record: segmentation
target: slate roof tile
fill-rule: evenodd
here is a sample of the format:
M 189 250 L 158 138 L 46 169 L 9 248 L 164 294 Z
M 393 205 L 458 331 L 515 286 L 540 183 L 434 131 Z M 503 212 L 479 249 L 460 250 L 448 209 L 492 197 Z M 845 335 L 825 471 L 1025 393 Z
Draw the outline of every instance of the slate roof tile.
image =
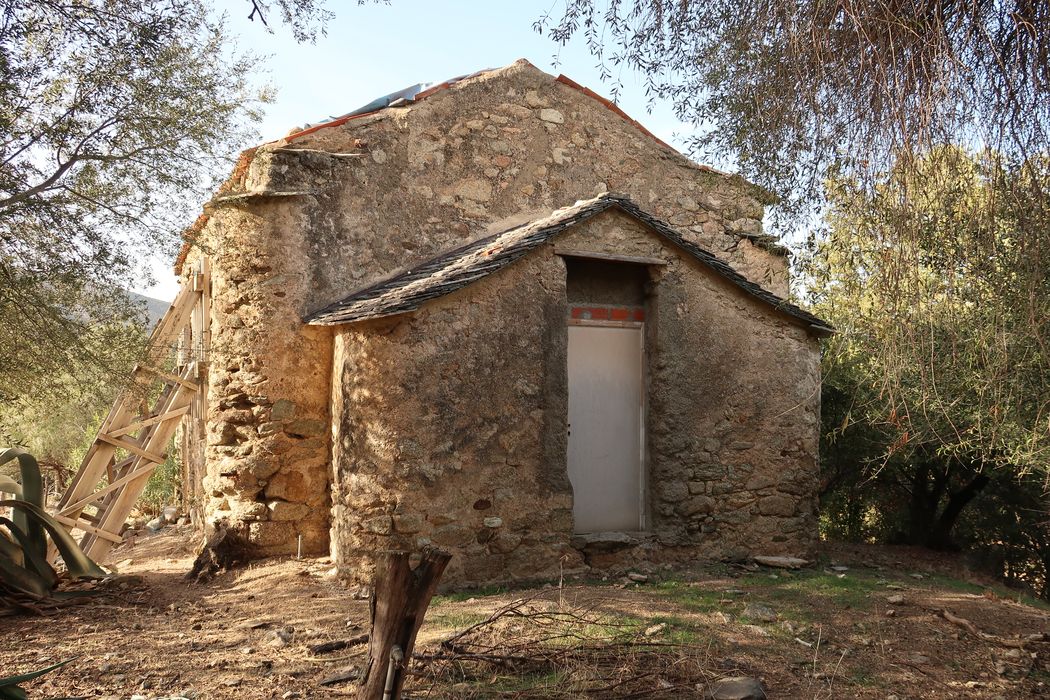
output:
M 606 193 L 589 200 L 584 200 L 554 212 L 548 216 L 484 237 L 450 250 L 411 268 L 397 273 L 377 283 L 354 292 L 345 298 L 308 315 L 304 320 L 311 325 L 335 325 L 355 322 L 414 311 L 430 300 L 446 295 L 509 265 L 568 228 L 608 209 L 615 207 L 643 223 L 662 237 L 746 293 L 772 307 L 819 335 L 834 332 L 828 323 L 749 280 L 708 251 L 685 238 L 668 224 L 646 212 L 625 196 Z

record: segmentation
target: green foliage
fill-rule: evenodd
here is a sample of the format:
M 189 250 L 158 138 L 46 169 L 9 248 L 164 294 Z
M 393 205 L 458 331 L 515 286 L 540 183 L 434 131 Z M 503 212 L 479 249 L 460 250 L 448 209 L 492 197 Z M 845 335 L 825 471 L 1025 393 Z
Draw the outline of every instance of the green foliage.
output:
M 1032 476 L 1017 479 L 1001 479 L 993 481 L 981 500 L 963 514 L 957 528 L 959 541 L 968 543 L 971 550 L 970 556 L 975 566 L 998 573 L 1008 586 L 1027 589 L 1050 602 L 1050 527 L 1045 482 Z
M 89 329 L 82 341 L 89 348 L 111 343 L 114 347 L 110 360 L 100 364 L 90 360 L 79 360 L 48 380 L 52 390 L 25 392 L 18 400 L 0 401 L 0 436 L 9 444 L 17 444 L 36 456 L 44 476 L 46 493 L 51 497 L 60 493 L 77 468 L 94 435 L 118 394 L 124 390 L 133 365 L 142 355 L 145 347 L 146 331 L 141 325 L 130 324 L 117 329 Z M 0 475 L 6 468 L 0 465 Z
M 58 582 L 58 576 L 47 560 L 48 536 L 62 558 L 70 575 L 77 578 L 101 578 L 107 574 L 85 555 L 64 527 L 43 510 L 43 495 L 40 472 L 35 459 L 29 454 L 19 448 L 9 448 L 0 453 L 0 466 L 15 459 L 19 462 L 22 479 L 17 485 L 5 481 L 1 485 L 3 490 L 13 492 L 19 498 L 0 500 L 0 507 L 10 508 L 13 514 L 11 519 L 0 517 L 0 525 L 7 530 L 0 530 L 0 601 L 9 602 L 20 596 L 35 600 L 47 598 L 53 594 Z
M 0 425 L 18 441 L 30 446 L 47 466 L 75 463 L 68 453 L 84 423 L 105 410 L 110 394 L 95 407 L 92 390 L 101 382 L 107 390 L 125 377 L 141 346 L 127 334 L 144 316 L 122 289 L 142 274 L 141 253 L 175 252 L 181 231 L 231 166 L 236 153 L 254 138 L 253 125 L 268 94 L 251 86 L 258 59 L 238 52 L 225 32 L 226 17 L 205 0 L 32 0 L 0 0 L 0 359 Z M 244 8 L 265 25 L 271 12 L 301 40 L 314 39 L 331 16 L 322 0 L 243 0 Z M 34 414 L 33 420 L 18 421 L 19 413 Z M 76 413 L 87 398 L 87 411 Z
M 157 466 L 151 475 L 138 501 L 138 507 L 144 511 L 156 516 L 165 507 L 178 501 L 181 484 L 181 464 L 175 444 L 173 439 L 167 450 L 168 455 L 163 464 Z
M 1050 180 L 1050 163 L 1042 162 L 1011 166 L 992 154 L 973 157 L 957 149 L 941 149 L 914 167 L 890 173 L 872 195 L 844 180 L 831 180 L 827 236 L 818 241 L 808 269 L 817 306 L 843 331 L 828 344 L 829 374 L 862 391 L 861 400 L 876 408 L 873 424 L 896 437 L 895 448 L 922 445 L 960 458 L 1050 473 L 1050 396 L 1044 392 L 1050 381 L 1050 211 L 1038 183 Z
M 827 230 L 814 237 L 802 265 L 816 310 L 841 330 L 825 346 L 823 404 L 823 524 L 827 535 L 859 540 L 897 540 L 939 546 L 957 544 L 1010 554 L 990 564 L 1006 577 L 1041 588 L 1048 572 L 1047 503 L 1044 488 L 1050 475 L 1050 271 L 1050 210 L 1040 185 L 1050 179 L 1050 163 L 1044 160 L 1013 165 L 992 152 L 977 155 L 946 147 L 886 175 L 873 192 L 844 177 L 830 179 Z
M 544 15 L 535 26 L 560 43 L 581 37 L 616 90 L 626 67 L 639 72 L 652 99 L 672 100 L 680 119 L 699 128 L 692 146 L 716 158 L 734 160 L 743 174 L 782 196 L 787 204 L 821 198 L 823 177 L 833 164 L 859 180 L 889 169 L 902 153 L 924 153 L 936 145 L 977 142 L 1020 162 L 1049 150 L 1050 92 L 1044 88 L 1050 68 L 1050 16 L 1045 3 L 986 2 L 982 0 L 919 2 L 709 0 L 705 2 L 668 2 L 664 0 L 622 0 L 605 4 L 592 0 L 566 0 L 559 16 Z
M 26 700 L 28 695 L 19 685 L 37 678 L 61 667 L 69 663 L 73 659 L 69 659 L 39 670 L 16 676 L 4 678 L 0 678 L 0 700 Z
M 247 83 L 254 59 L 232 54 L 222 23 L 203 0 L 87 0 L 80 2 L 0 0 L 0 215 L 0 357 L 0 397 L 9 400 L 48 391 L 60 396 L 62 379 L 71 368 L 92 365 L 116 375 L 125 368 L 120 335 L 139 315 L 120 288 L 141 272 L 136 263 L 136 250 L 174 250 L 187 212 L 195 210 L 248 137 L 261 97 Z

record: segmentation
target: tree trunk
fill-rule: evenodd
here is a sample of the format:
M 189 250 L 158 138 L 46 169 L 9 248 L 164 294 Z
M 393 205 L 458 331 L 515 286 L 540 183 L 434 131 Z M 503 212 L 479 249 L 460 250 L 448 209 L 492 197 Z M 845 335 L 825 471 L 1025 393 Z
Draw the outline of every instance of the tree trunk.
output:
M 913 485 L 908 514 L 908 527 L 905 542 L 934 549 L 950 549 L 954 547 L 952 533 L 960 515 L 968 504 L 989 484 L 991 478 L 977 470 L 979 463 L 964 463 L 957 459 L 940 462 L 933 458 L 927 457 L 918 462 L 911 480 Z M 951 492 L 949 487 L 953 480 L 969 477 L 973 476 L 959 491 Z M 943 509 L 940 504 L 946 500 Z
M 916 472 L 912 479 L 913 487 L 908 513 L 907 533 L 903 541 L 908 544 L 924 544 L 936 515 L 938 494 L 936 494 L 936 485 L 931 483 L 931 465 L 928 459 L 923 459 L 916 468 Z
M 948 549 L 953 547 L 952 532 L 960 514 L 963 510 L 990 482 L 990 478 L 984 474 L 978 474 L 959 491 L 951 494 L 945 507 L 929 534 L 926 543 L 928 547 L 935 549 Z
M 439 580 L 451 557 L 449 553 L 427 546 L 422 552 L 422 559 L 414 570 L 409 565 L 410 552 L 384 552 L 377 566 L 375 584 L 371 599 L 371 624 L 368 661 L 362 676 L 358 700 L 397 700 L 400 696 L 416 636 Z

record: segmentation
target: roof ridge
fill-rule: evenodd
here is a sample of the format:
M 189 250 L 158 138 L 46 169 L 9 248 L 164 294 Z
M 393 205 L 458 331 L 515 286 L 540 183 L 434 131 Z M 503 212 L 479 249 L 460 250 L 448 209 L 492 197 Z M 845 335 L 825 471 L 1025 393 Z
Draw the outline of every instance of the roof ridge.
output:
M 694 161 L 656 136 L 639 122 L 628 115 L 615 103 L 562 74 L 556 77 L 538 68 L 526 59 L 521 58 L 506 66 L 481 70 L 455 77 L 437 84 L 419 83 L 379 98 L 353 111 L 338 117 L 313 124 L 307 124 L 305 128 L 294 130 L 283 137 L 254 146 L 242 152 L 234 171 L 220 190 L 228 189 L 245 174 L 258 149 L 275 144 L 287 143 L 326 128 L 341 126 L 351 121 L 378 114 L 389 108 L 405 104 L 414 104 L 461 82 L 483 75 L 508 69 L 514 66 L 527 66 L 561 84 L 576 90 L 595 100 L 613 112 L 686 163 L 703 171 L 729 178 L 740 177 Z M 174 266 L 175 274 L 180 276 L 183 264 L 193 243 L 185 236 Z M 759 187 L 742 179 L 750 187 Z

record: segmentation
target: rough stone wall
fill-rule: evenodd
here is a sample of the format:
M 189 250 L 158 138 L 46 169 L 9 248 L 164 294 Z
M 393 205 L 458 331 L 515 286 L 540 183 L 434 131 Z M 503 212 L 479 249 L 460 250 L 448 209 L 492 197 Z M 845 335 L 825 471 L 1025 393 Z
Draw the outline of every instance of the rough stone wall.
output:
M 623 192 L 775 292 L 787 292 L 787 262 L 782 254 L 752 238 L 761 233 L 762 193 L 742 180 L 699 167 L 642 132 L 601 103 L 522 62 L 452 86 L 408 107 L 390 109 L 258 148 L 233 187 L 245 197 L 215 208 L 199 242 L 212 258 L 213 301 L 206 484 L 208 518 L 228 517 L 241 524 L 267 552 L 291 552 L 301 534 L 308 552 L 325 548 L 327 537 L 327 488 L 332 447 L 330 436 L 332 331 L 302 326 L 302 316 L 396 270 L 478 236 L 496 223 L 516 217 L 525 220 L 605 190 Z
M 301 318 L 310 297 L 302 235 L 310 229 L 298 202 L 266 200 L 241 207 L 227 206 L 214 210 L 199 244 L 210 257 L 212 269 L 211 351 L 208 360 L 208 411 L 204 484 L 207 520 L 225 518 L 240 527 L 264 553 L 295 552 L 301 535 L 304 552 L 325 552 L 328 546 L 330 425 L 328 402 L 331 370 L 331 334 L 328 330 L 302 326 Z
M 389 109 L 261 148 L 255 155 L 248 176 L 248 187 L 279 191 L 319 191 L 317 224 L 308 237 L 314 299 L 318 308 L 405 265 L 420 261 L 480 235 L 492 224 L 513 217 L 531 218 L 605 191 L 621 192 L 735 266 L 740 272 L 774 292 L 787 295 L 787 258 L 746 237 L 761 234 L 764 193 L 741 179 L 698 166 L 641 131 L 600 102 L 523 62 L 461 82 L 407 107 Z M 336 158 L 326 153 L 355 155 Z
M 581 565 L 583 542 L 572 535 L 572 493 L 566 470 L 567 375 L 565 266 L 554 247 L 664 259 L 650 303 L 647 436 L 650 537 L 627 541 L 638 545 L 615 554 L 587 552 L 589 563 L 600 566 L 627 558 L 741 557 L 751 553 L 804 553 L 816 537 L 815 504 L 819 354 L 816 340 L 765 306 L 707 272 L 622 213 L 607 212 L 572 229 L 509 268 L 409 315 L 341 327 L 336 331 L 335 424 L 332 542 L 337 563 L 352 575 L 367 581 L 372 551 L 434 542 L 455 552 L 445 583 L 461 584 L 548 577 Z
M 338 328 L 336 343 L 336 390 L 343 397 L 334 417 L 336 429 L 332 540 L 336 563 L 356 578 L 368 581 L 375 550 L 403 547 L 413 549 L 430 542 L 456 552 L 442 579 L 447 584 L 474 584 L 514 578 L 548 578 L 579 567 L 583 560 L 569 545 L 572 527 L 571 493 L 564 462 L 566 434 L 564 269 L 546 256 L 526 259 L 499 275 L 436 302 L 411 315 Z

